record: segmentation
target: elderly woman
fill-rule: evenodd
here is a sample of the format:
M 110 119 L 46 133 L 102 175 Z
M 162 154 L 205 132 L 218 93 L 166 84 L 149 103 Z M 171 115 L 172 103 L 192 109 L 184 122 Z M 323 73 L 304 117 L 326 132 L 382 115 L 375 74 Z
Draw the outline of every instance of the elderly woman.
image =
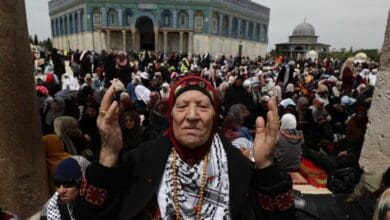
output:
M 98 122 L 102 138 L 102 149 L 99 162 L 91 165 L 87 170 L 81 191 L 81 200 L 76 210 L 78 219 L 209 219 L 294 219 L 291 179 L 286 175 L 281 173 L 273 163 L 273 158 L 279 125 L 277 109 L 274 99 L 269 102 L 267 126 L 262 118 L 256 120 L 256 137 L 254 141 L 254 164 L 237 150 L 217 131 L 218 103 L 216 89 L 207 81 L 197 76 L 188 76 L 179 80 L 172 88 L 168 104 L 168 117 L 170 124 L 168 132 L 155 140 L 145 143 L 120 160 L 119 153 L 122 148 L 122 137 L 118 119 L 118 105 L 116 101 L 113 102 L 114 88 L 110 87 L 103 99 Z

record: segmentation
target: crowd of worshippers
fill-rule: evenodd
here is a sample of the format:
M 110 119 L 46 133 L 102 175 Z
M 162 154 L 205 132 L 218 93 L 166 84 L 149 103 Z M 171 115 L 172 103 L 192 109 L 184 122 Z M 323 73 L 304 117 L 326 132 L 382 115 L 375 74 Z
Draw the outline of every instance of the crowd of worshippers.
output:
M 295 61 L 284 59 L 278 63 L 260 58 L 213 56 L 207 54 L 190 56 L 186 54 L 173 53 L 168 55 L 145 52 L 138 53 L 127 53 L 120 51 L 103 51 L 99 53 L 72 51 L 64 55 L 62 51 L 53 50 L 44 64 L 36 70 L 37 93 L 39 97 L 42 130 L 43 134 L 55 134 L 62 138 L 67 153 L 74 155 L 82 155 L 91 160 L 96 160 L 100 146 L 100 138 L 96 122 L 100 100 L 114 78 L 120 79 L 116 95 L 120 105 L 120 124 L 123 132 L 124 152 L 134 149 L 142 142 L 154 139 L 169 127 L 166 114 L 167 101 L 171 85 L 183 76 L 191 74 L 200 76 L 210 81 L 218 90 L 220 103 L 220 128 L 228 139 L 238 148 L 250 158 L 253 139 L 255 119 L 259 116 L 266 118 L 267 103 L 273 95 L 278 103 L 281 121 L 280 136 L 275 159 L 284 171 L 299 171 L 302 154 L 329 172 L 343 166 L 358 166 L 357 162 L 359 158 L 368 119 L 367 115 L 378 73 L 377 62 L 355 62 L 352 58 L 342 62 L 338 60 L 326 59 L 320 61 L 304 60 Z M 69 61 L 73 74 L 65 71 L 65 60 Z
M 85 160 L 81 166 L 79 155 L 92 162 L 97 161 L 101 147 L 101 139 L 97 123 L 100 103 L 104 94 L 115 78 L 115 99 L 119 104 L 119 122 L 122 133 L 123 145 L 122 154 L 138 147 L 143 142 L 152 140 L 167 131 L 169 124 L 167 116 L 168 99 L 171 86 L 182 77 L 189 75 L 199 76 L 209 81 L 218 90 L 219 110 L 219 128 L 226 138 L 246 156 L 253 161 L 253 145 L 255 130 L 255 120 L 259 116 L 267 119 L 268 102 L 273 96 L 276 100 L 281 123 L 279 137 L 274 158 L 280 169 L 287 172 L 296 172 L 300 170 L 300 162 L 303 156 L 309 159 L 326 171 L 330 172 L 343 167 L 352 167 L 359 169 L 358 163 L 368 120 L 367 114 L 371 101 L 378 74 L 378 64 L 374 62 L 357 62 L 352 59 L 341 61 L 333 59 L 315 60 L 289 60 L 285 58 L 279 60 L 218 55 L 214 57 L 207 53 L 200 55 L 189 55 L 184 53 L 154 54 L 146 51 L 138 53 L 118 51 L 103 51 L 99 53 L 88 51 L 74 51 L 66 52 L 53 49 L 35 71 L 36 86 L 43 137 L 49 169 L 49 180 L 55 179 L 61 185 L 66 184 L 74 186 L 80 184 L 80 167 L 86 167 Z M 58 206 L 57 202 L 59 197 L 70 198 L 74 194 L 58 187 L 51 182 L 51 192 L 56 194 L 46 205 L 41 216 L 56 215 L 61 212 L 70 213 L 69 207 Z M 65 61 L 69 61 L 71 72 L 66 72 Z M 61 161 L 71 156 L 76 160 Z M 65 182 L 67 174 L 72 182 Z

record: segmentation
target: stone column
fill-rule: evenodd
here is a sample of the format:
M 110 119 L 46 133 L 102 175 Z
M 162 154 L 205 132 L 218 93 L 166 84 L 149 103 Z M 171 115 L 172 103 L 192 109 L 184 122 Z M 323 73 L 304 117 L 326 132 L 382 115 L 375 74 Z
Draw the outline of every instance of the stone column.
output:
M 167 37 L 168 33 L 169 32 L 165 31 L 163 33 L 163 50 L 166 55 L 167 51 L 167 45 L 168 35 Z
M 132 50 L 135 51 L 137 50 L 136 45 L 136 36 L 137 32 L 136 29 L 132 29 L 131 31 L 132 37 Z
M 31 52 L 28 37 L 25 7 L 25 1 L 0 1 L 0 41 L 3 42 L 0 47 L 0 74 L 2 78 L 0 81 L 0 159 L 0 200 L 1 208 L 14 213 L 18 215 L 20 219 L 26 219 L 34 213 L 40 210 L 49 197 L 48 186 L 47 172 L 44 148 L 41 141 L 42 136 L 38 111 L 38 100 L 36 95 L 34 79 L 31 73 L 33 64 L 31 58 Z
M 123 50 L 126 51 L 126 30 L 122 30 L 123 40 Z
M 218 28 L 218 33 L 216 34 L 221 35 L 223 35 L 222 30 L 223 18 L 223 14 L 221 13 L 219 13 Z
M 179 52 L 182 53 L 183 52 L 182 48 L 183 50 L 183 31 L 179 31 Z
M 193 40 L 194 42 L 193 37 L 193 32 L 189 32 L 188 35 L 189 33 L 188 42 L 188 53 L 192 54 L 193 52 Z
M 154 28 L 154 32 L 155 40 L 154 38 L 155 50 L 156 55 L 158 51 L 158 43 L 159 31 L 158 27 L 156 27 Z
M 97 47 L 101 50 L 99 51 L 100 53 L 103 49 L 102 40 L 102 33 L 101 29 L 98 29 L 99 44 L 99 47 Z
M 110 30 L 106 30 L 107 36 L 106 42 L 107 48 L 107 50 L 110 50 L 111 49 L 110 42 L 111 44 L 110 34 Z
M 389 17 L 387 23 L 387 28 L 385 34 L 385 38 L 382 50 L 381 58 L 380 69 L 376 83 L 376 87 L 374 91 L 373 100 L 368 115 L 369 121 L 368 123 L 363 146 L 360 158 L 359 163 L 366 174 L 377 174 L 382 175 L 389 166 L 390 156 L 390 149 L 389 145 L 390 139 L 390 135 L 388 131 L 388 126 L 390 119 L 390 114 L 388 114 L 388 110 L 390 107 L 390 93 L 389 89 L 390 79 L 390 10 L 389 12 Z

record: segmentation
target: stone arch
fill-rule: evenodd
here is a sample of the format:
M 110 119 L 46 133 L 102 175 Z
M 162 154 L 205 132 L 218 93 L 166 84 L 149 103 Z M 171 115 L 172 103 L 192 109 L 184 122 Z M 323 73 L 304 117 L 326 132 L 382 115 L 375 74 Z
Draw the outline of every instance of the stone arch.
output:
M 219 26 L 219 13 L 217 12 L 212 12 L 212 19 L 211 21 L 212 23 L 211 28 L 212 26 L 211 31 L 214 34 L 218 34 Z
M 166 27 L 171 27 L 172 25 L 172 14 L 170 10 L 168 9 L 164 9 L 162 13 L 161 14 L 161 26 Z
M 155 29 L 158 28 L 158 23 L 156 19 L 155 15 L 150 12 L 144 12 L 140 13 L 134 16 L 132 20 L 131 27 L 133 29 L 137 28 L 136 27 L 136 24 L 137 20 L 141 17 L 147 17 L 152 20 L 153 24 Z
M 203 31 L 203 27 L 204 15 L 202 11 L 198 10 L 196 12 L 195 10 L 194 17 L 194 24 L 195 32 L 201 32 Z
M 224 15 L 222 21 L 222 34 L 227 36 L 229 33 L 229 17 L 228 15 Z
M 180 10 L 182 11 L 179 11 L 177 19 L 178 19 L 177 21 L 177 25 L 179 29 L 188 29 L 189 25 L 189 20 L 188 13 L 184 10 Z
M 154 50 L 156 45 L 154 39 L 155 39 L 155 35 L 154 28 L 156 27 L 151 18 L 147 16 L 141 16 L 140 18 L 139 16 L 135 22 L 135 27 L 139 33 L 140 45 L 139 49 L 144 50 Z
M 133 13 L 131 9 L 129 8 L 128 8 L 124 10 L 123 13 L 123 26 L 126 27 L 130 27 L 131 25 Z
M 100 8 L 96 8 L 92 10 L 92 25 L 94 28 L 97 27 L 101 27 L 102 23 L 102 13 Z
M 237 18 L 233 18 L 232 27 L 232 37 L 238 37 L 238 20 Z
M 114 8 L 110 8 L 107 12 L 107 26 L 110 27 L 117 27 L 119 23 L 118 14 L 118 13 Z
M 253 32 L 254 34 L 253 30 L 254 32 L 253 22 L 249 22 L 248 29 L 248 33 L 247 38 L 250 40 L 254 39 L 253 38 Z

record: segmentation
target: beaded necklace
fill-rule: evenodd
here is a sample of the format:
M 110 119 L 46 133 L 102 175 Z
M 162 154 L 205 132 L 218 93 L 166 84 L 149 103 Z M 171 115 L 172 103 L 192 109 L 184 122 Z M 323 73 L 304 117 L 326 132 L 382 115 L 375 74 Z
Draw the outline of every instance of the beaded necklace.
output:
M 199 193 L 199 195 L 195 211 L 195 220 L 200 220 L 203 201 L 204 192 L 206 187 L 206 179 L 208 159 L 208 153 L 204 156 L 204 160 L 202 170 L 201 183 Z M 177 171 L 177 166 L 176 162 L 177 158 L 177 153 L 175 149 L 173 147 L 173 158 L 172 162 L 173 174 L 173 199 L 175 208 L 176 220 L 180 220 L 180 209 L 177 188 L 178 188 Z

